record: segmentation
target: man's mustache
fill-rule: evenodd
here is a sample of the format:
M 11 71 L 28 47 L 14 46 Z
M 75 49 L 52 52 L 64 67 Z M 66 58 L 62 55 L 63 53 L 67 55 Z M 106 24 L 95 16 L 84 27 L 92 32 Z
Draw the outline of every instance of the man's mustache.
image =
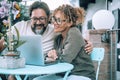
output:
M 37 33 L 36 32 L 37 31 L 36 28 L 38 27 L 42 27 L 40 32 L 38 32 L 39 34 L 43 34 L 46 29 L 45 24 L 34 24 L 34 27 L 32 27 L 33 32 Z
M 34 26 L 35 28 L 41 26 L 42 27 L 46 26 L 43 24 L 34 24 Z

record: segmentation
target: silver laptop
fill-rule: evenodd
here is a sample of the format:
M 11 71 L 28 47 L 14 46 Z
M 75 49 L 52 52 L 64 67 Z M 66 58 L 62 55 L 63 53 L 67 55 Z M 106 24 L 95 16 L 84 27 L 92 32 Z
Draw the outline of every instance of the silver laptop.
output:
M 32 36 L 20 36 L 20 40 L 25 40 L 26 42 L 16 49 L 21 52 L 20 56 L 25 58 L 26 62 L 26 64 L 32 65 L 36 65 L 41 66 L 45 65 L 44 60 L 44 55 L 42 45 L 42 37 L 39 35 L 36 35 Z

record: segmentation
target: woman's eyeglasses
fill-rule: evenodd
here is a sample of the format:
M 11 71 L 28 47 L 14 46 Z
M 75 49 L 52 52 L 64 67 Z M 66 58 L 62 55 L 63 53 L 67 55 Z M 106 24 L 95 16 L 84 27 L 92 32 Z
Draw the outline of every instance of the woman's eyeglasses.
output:
M 52 24 L 53 23 L 55 22 L 59 25 L 63 23 L 61 22 L 65 22 L 67 20 L 62 20 L 59 18 L 55 18 L 54 15 L 51 19 Z

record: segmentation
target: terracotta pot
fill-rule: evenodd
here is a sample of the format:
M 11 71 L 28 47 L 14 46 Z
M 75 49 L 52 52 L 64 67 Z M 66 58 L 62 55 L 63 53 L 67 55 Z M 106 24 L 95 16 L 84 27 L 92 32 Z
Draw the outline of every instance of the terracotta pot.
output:
M 12 57 L 19 58 L 20 56 L 20 51 L 6 51 L 4 55 L 2 56 L 7 57 Z

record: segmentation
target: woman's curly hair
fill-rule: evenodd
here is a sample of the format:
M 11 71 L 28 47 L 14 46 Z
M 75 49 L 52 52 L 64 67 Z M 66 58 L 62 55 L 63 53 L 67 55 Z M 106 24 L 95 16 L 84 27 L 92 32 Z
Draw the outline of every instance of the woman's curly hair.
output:
M 78 25 L 79 24 L 83 24 L 85 16 L 85 10 L 83 8 L 79 7 L 75 7 L 74 9 L 76 10 L 77 16 L 77 20 L 76 24 Z
M 76 14 L 76 10 L 74 9 L 75 8 L 67 4 L 62 4 L 64 5 L 60 6 L 54 10 L 53 15 L 54 16 L 58 11 L 62 11 L 60 12 L 64 14 L 63 15 L 68 21 L 69 22 L 73 22 L 73 25 L 72 26 L 76 25 L 77 15 Z

